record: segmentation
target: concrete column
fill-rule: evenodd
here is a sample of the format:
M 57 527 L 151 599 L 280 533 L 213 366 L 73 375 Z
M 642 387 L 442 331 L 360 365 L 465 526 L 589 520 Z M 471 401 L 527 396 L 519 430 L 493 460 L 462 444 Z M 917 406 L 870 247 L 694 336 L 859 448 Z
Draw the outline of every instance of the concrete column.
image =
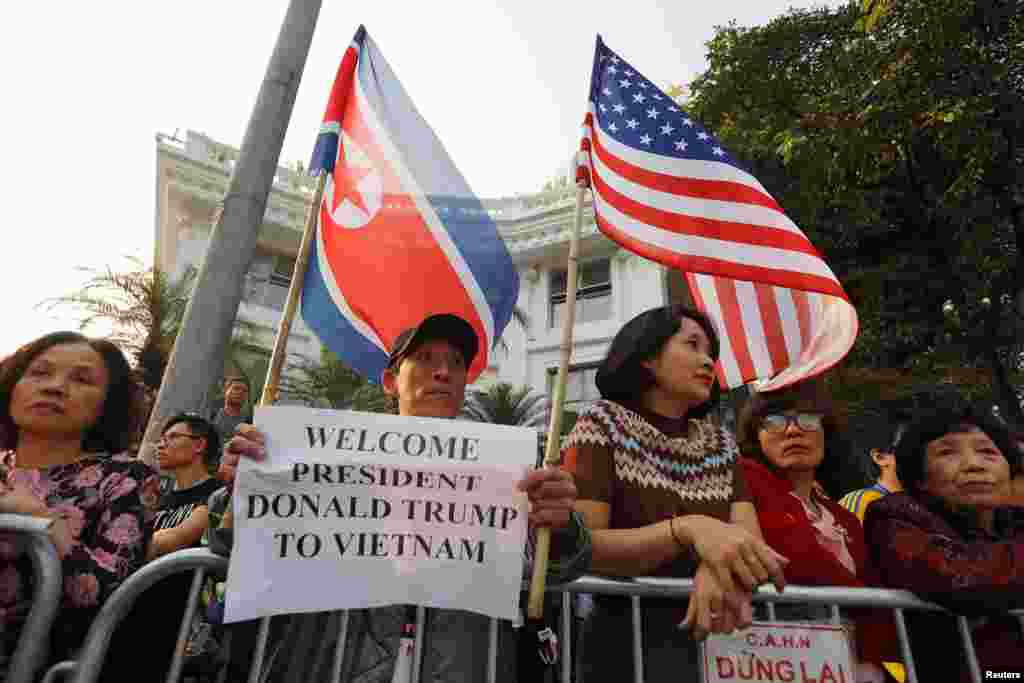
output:
M 181 330 L 171 356 L 144 440 L 140 455 L 147 463 L 154 463 L 154 442 L 164 421 L 172 414 L 186 410 L 206 412 L 206 394 L 210 384 L 220 378 L 224 356 L 242 294 L 245 274 L 252 259 L 283 142 L 321 6 L 321 0 L 291 0 L 253 110 L 223 204 L 224 211 L 214 229 Z

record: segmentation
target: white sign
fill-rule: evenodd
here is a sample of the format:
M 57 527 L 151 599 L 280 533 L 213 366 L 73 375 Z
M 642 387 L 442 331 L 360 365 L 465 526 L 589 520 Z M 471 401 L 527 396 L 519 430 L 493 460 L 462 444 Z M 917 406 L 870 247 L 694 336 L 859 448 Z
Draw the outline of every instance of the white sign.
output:
M 796 683 L 855 683 L 856 679 L 847 634 L 841 626 L 826 624 L 754 622 L 749 628 L 729 635 L 713 634 L 704 643 L 705 683 L 734 683 L 741 681 Z
M 259 407 L 255 413 L 255 424 L 267 437 L 267 457 L 260 463 L 244 457 L 238 470 L 233 498 L 234 544 L 228 573 L 225 621 L 232 622 L 276 614 L 409 604 L 469 610 L 508 620 L 517 617 L 528 512 L 528 498 L 514 487 L 538 456 L 535 430 L 462 421 L 289 407 Z

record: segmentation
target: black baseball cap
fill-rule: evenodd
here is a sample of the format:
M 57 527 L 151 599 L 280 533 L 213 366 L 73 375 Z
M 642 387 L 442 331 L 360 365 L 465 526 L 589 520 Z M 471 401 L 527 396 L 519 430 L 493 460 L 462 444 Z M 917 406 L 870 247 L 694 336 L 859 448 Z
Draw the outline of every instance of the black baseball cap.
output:
M 387 368 L 392 368 L 424 342 L 430 340 L 443 340 L 449 342 L 463 354 L 467 367 L 471 365 L 479 350 L 479 342 L 475 331 L 469 323 L 459 316 L 452 314 L 436 314 L 426 318 L 416 326 L 405 330 L 399 334 L 391 351 Z

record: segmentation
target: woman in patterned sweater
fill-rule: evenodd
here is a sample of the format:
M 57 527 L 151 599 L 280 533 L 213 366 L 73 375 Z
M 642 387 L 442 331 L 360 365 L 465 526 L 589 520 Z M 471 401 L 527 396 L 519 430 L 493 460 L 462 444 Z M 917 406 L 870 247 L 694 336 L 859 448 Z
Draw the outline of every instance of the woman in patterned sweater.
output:
M 602 399 L 580 415 L 569 437 L 564 455 L 565 467 L 575 475 L 579 494 L 577 506 L 592 533 L 594 572 L 615 576 L 663 576 L 695 579 L 696 589 L 689 602 L 650 599 L 643 601 L 644 671 L 646 680 L 699 681 L 698 641 L 711 632 L 730 632 L 751 622 L 751 590 L 770 579 L 782 590 L 785 559 L 765 544 L 743 478 L 734 437 L 709 413 L 718 397 L 713 366 L 720 350 L 714 327 L 704 314 L 678 305 L 650 310 L 631 320 L 616 336 L 596 376 Z M 631 622 L 629 598 L 599 595 L 585 629 L 583 671 L 586 680 L 630 680 L 634 666 L 622 644 L 630 642 Z

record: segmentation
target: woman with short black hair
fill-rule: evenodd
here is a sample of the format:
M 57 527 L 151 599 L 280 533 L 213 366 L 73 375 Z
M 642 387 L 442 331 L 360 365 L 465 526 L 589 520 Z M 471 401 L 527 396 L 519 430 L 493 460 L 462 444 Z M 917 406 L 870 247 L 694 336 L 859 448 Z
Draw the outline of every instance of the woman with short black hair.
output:
M 913 591 L 923 598 L 970 617 L 973 642 L 982 671 L 1018 671 L 1024 659 L 1024 643 L 1019 622 L 1005 611 L 1024 607 L 1024 467 L 1009 428 L 994 417 L 989 409 L 961 405 L 939 405 L 914 417 L 898 445 L 896 456 L 897 473 L 906 490 L 880 498 L 867 509 L 864 525 L 869 548 L 881 585 Z M 907 621 L 919 680 L 957 680 L 971 680 L 955 620 L 940 614 L 907 612 Z
M 751 592 L 757 585 L 773 579 L 781 590 L 784 559 L 763 543 L 754 510 L 745 488 L 734 437 L 719 423 L 712 410 L 719 395 L 713 366 L 719 349 L 715 327 L 703 313 L 684 307 L 672 306 L 650 310 L 629 321 L 616 336 L 595 378 L 603 398 L 580 415 L 566 443 L 564 467 L 575 474 L 578 492 L 577 510 L 582 513 L 592 534 L 594 572 L 616 576 L 660 576 L 696 579 L 690 601 L 643 600 L 644 673 L 647 681 L 699 681 L 698 641 L 711 632 L 729 632 L 751 621 Z M 595 596 L 595 608 L 585 626 L 583 668 L 585 680 L 632 680 L 632 662 L 621 646 L 631 638 L 630 600 L 619 596 Z M 678 630 L 681 621 L 689 630 Z
M 159 492 L 157 476 L 150 467 L 122 453 L 131 445 L 141 410 L 141 392 L 121 351 L 108 341 L 90 339 L 74 332 L 58 332 L 41 337 L 18 350 L 0 366 L 0 449 L 4 449 L 0 471 L 0 512 L 35 516 L 52 520 L 53 535 L 64 574 L 62 610 L 51 636 L 53 658 L 66 658 L 79 646 L 92 618 L 106 599 L 125 578 L 143 564 Z M 26 558 L 18 557 L 10 538 L 3 538 L 0 549 L 0 653 L 11 651 L 31 604 L 33 571 Z

